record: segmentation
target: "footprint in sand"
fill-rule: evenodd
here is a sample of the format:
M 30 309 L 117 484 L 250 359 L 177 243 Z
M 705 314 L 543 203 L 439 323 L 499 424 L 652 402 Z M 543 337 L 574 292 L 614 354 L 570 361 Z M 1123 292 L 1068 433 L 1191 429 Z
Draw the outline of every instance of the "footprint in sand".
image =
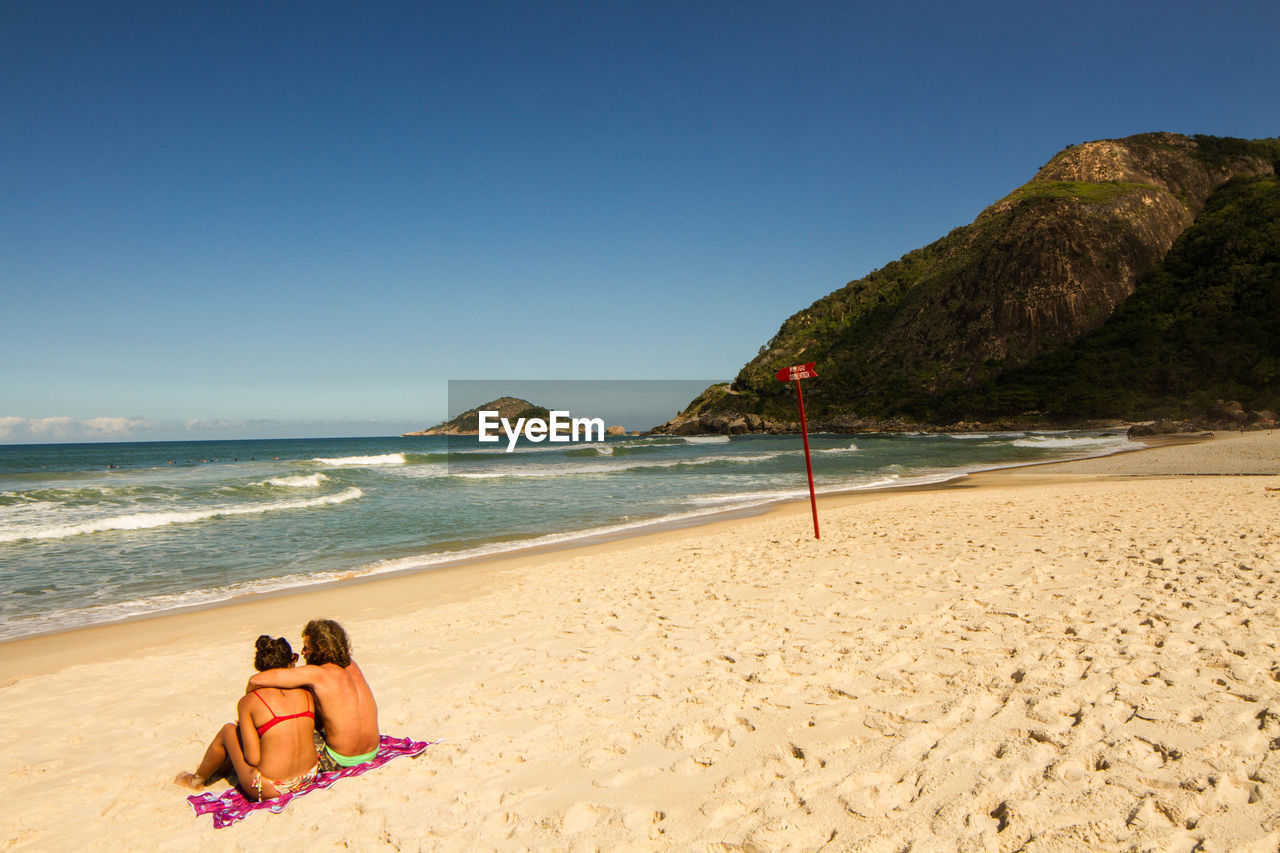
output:
M 484 822 L 486 837 L 505 840 L 511 838 L 519 827 L 519 818 L 511 812 L 502 811 L 493 814 Z
M 712 762 L 696 760 L 693 756 L 687 755 L 676 761 L 671 767 L 671 770 L 680 775 L 688 777 L 696 775 L 710 767 Z
M 704 806 L 702 812 L 707 818 L 707 828 L 716 829 L 741 818 L 750 813 L 751 809 L 740 801 L 734 800 L 714 806 Z
M 647 766 L 620 770 L 602 777 L 593 781 L 594 787 L 607 788 L 624 787 L 643 780 L 650 778 L 660 772 L 657 768 Z
M 1086 767 L 1082 760 L 1072 758 L 1052 764 L 1046 775 L 1070 783 L 1080 782 L 1086 775 Z
M 565 812 L 561 821 L 560 832 L 566 835 L 570 835 L 586 831 L 593 828 L 603 821 L 609 819 L 614 813 L 612 809 L 585 802 L 578 802 L 569 807 Z
M 1142 830 L 1166 829 L 1180 824 L 1176 811 L 1168 804 L 1158 799 L 1153 795 L 1147 795 L 1131 811 L 1126 821 L 1126 825 L 1131 828 Z
M 851 812 L 868 816 L 886 814 L 910 802 L 914 795 L 914 787 L 910 785 L 905 777 L 900 778 L 895 774 L 879 772 L 858 775 L 849 778 L 837 788 L 839 801 Z
M 666 819 L 666 814 L 661 811 L 653 811 L 641 808 L 629 811 L 623 816 L 622 820 L 625 827 L 633 831 L 656 827 Z
M 712 726 L 704 722 L 695 722 L 677 726 L 669 732 L 663 742 L 665 746 L 672 749 L 691 750 L 717 739 L 725 731 L 721 728 Z
M 607 745 L 590 750 L 579 757 L 579 763 L 582 768 L 588 770 L 595 769 L 610 763 L 626 752 L 625 748 L 617 745 Z
M 704 767 L 713 764 L 719 755 L 733 747 L 735 742 L 726 729 L 700 721 L 678 726 L 671 730 L 663 741 L 663 745 L 674 751 L 687 753 L 694 764 Z M 674 769 L 678 772 L 683 772 L 678 765 Z M 684 770 L 691 769 L 686 766 Z

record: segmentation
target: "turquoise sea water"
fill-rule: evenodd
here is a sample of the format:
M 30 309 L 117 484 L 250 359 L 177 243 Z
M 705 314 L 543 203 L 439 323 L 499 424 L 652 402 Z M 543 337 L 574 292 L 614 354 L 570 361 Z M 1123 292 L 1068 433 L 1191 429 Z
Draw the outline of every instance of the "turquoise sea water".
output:
M 443 437 L 0 446 L 0 639 L 8 639 L 354 576 L 429 568 L 448 561 L 603 534 L 616 534 L 780 500 L 808 497 L 799 436 L 623 437 L 596 444 L 523 444 L 509 455 L 498 445 L 451 447 Z M 819 493 L 943 481 L 966 472 L 1028 462 L 1106 454 L 1133 447 L 1122 435 L 1097 432 L 930 435 L 811 436 L 814 474 Z

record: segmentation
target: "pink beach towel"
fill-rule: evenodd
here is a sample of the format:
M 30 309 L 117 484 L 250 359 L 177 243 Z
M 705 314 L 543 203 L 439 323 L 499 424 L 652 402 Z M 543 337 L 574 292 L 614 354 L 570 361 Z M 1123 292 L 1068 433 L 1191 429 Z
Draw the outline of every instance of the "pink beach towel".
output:
M 222 828 L 243 819 L 252 811 L 267 809 L 276 814 L 280 813 L 293 798 L 302 796 L 315 790 L 327 788 L 340 779 L 356 776 L 377 768 L 398 757 L 419 755 L 429 746 L 440 741 L 416 742 L 406 738 L 393 738 L 382 734 L 377 754 L 371 761 L 358 765 L 320 774 L 313 784 L 297 792 L 284 794 L 275 799 L 255 802 L 246 799 L 238 788 L 232 787 L 220 795 L 205 793 L 187 796 L 197 816 L 212 812 L 214 828 Z

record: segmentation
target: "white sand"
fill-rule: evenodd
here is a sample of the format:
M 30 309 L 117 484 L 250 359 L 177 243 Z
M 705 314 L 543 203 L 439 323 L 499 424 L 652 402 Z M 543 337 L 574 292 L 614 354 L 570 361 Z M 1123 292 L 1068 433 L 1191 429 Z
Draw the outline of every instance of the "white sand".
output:
M 1280 843 L 1280 491 L 1280 434 L 1254 433 L 1098 460 L 980 475 L 951 487 L 828 500 L 820 505 L 824 538 L 814 542 L 806 503 L 761 516 L 589 547 L 6 644 L 0 691 L 0 849 L 680 850 L 1276 850 Z M 171 776 L 194 765 L 250 675 L 251 640 L 261 631 L 293 637 L 310 614 L 343 620 L 380 702 L 385 733 L 446 742 L 294 802 L 280 816 L 261 812 L 226 830 L 194 817 Z M 1167 476 L 1180 471 L 1261 476 Z

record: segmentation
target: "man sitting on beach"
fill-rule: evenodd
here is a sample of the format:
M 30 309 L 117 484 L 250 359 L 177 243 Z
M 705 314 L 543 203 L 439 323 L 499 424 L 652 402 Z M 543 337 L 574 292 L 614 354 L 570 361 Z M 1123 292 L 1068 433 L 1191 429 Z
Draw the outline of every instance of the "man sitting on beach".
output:
M 345 630 L 332 619 L 311 620 L 303 630 L 302 654 L 307 662 L 306 666 L 265 670 L 255 674 L 249 681 L 249 690 L 264 687 L 289 688 L 306 687 L 315 695 L 317 732 L 323 726 L 324 747 L 319 750 L 322 770 L 353 766 L 370 761 L 376 756 L 379 744 L 377 707 L 371 691 L 358 665 L 351 659 L 349 641 Z

